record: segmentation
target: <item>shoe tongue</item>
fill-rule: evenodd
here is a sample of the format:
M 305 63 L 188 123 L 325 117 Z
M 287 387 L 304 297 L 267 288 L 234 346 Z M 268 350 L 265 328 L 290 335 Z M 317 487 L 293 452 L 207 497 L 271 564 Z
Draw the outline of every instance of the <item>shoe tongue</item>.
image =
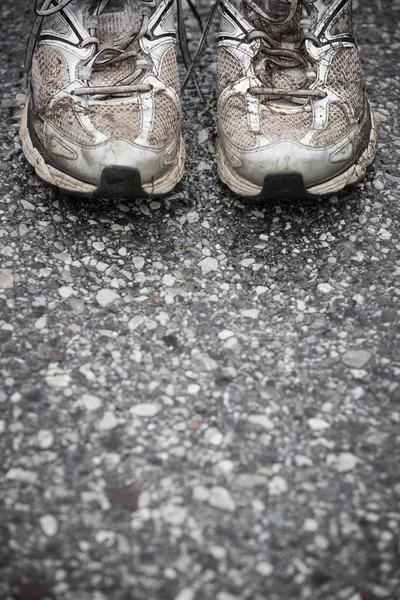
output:
M 289 69 L 276 68 L 271 77 L 271 82 L 274 88 L 280 89 L 288 91 L 292 91 L 298 89 L 303 88 L 307 81 L 305 74 L 304 69 L 300 67 L 297 67 Z
M 291 8 L 291 2 L 286 0 L 254 0 L 254 2 L 268 14 L 270 18 L 278 19 L 282 19 L 286 17 L 289 13 Z
M 302 33 L 299 25 L 301 17 L 301 10 L 300 2 L 294 18 L 284 24 L 281 23 L 290 15 L 291 3 L 285 0 L 254 0 L 263 10 L 273 22 L 267 22 L 262 19 L 257 19 L 254 23 L 257 27 L 269 34 L 277 43 L 280 48 L 291 50 L 295 48 L 301 40 Z M 305 86 L 307 81 L 304 67 L 302 65 L 290 67 L 284 66 L 279 66 L 275 63 L 267 67 L 265 75 L 271 87 L 288 91 L 296 90 Z M 275 57 L 277 62 L 279 62 L 279 57 Z
M 133 46 L 129 41 L 140 29 L 143 18 L 143 4 L 138 0 L 110 0 L 104 8 L 98 12 L 102 0 L 94 0 L 89 4 L 84 21 L 85 26 L 89 29 L 89 24 L 92 19 L 91 15 L 96 14 L 96 28 L 95 35 L 99 42 L 99 51 L 105 51 L 114 49 L 116 43 L 122 43 L 121 48 L 132 50 Z M 109 86 L 116 85 L 125 80 L 134 72 L 136 59 L 132 56 L 115 63 L 95 65 L 90 80 L 92 86 Z M 129 46 L 123 45 L 126 39 Z M 108 57 L 103 54 L 103 59 Z
M 110 0 L 106 8 L 103 12 L 108 13 L 123 12 L 125 7 L 126 2 L 125 4 L 124 0 Z
M 97 35 L 100 43 L 109 42 L 119 38 L 127 32 L 135 32 L 139 31 L 142 20 L 142 5 L 139 0 L 110 0 L 106 7 L 98 16 L 98 30 Z
M 271 18 L 281 19 L 286 17 L 290 11 L 291 3 L 284 0 L 258 0 L 257 4 L 261 7 L 268 13 Z
M 283 46 L 297 45 L 301 39 L 302 33 L 300 27 L 300 22 L 302 10 L 300 4 L 292 19 L 287 20 L 290 14 L 291 7 L 291 3 L 284 0 L 254 0 L 257 5 L 263 10 L 268 17 L 269 21 L 254 15 L 251 20 L 256 28 L 266 32 L 279 44 Z

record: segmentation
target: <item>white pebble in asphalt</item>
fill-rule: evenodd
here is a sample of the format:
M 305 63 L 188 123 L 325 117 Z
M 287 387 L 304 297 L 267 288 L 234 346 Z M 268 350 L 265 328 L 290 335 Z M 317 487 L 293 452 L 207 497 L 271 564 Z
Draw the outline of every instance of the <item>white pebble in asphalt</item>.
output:
M 53 515 L 48 514 L 40 518 L 40 525 L 43 532 L 46 536 L 51 537 L 55 536 L 57 534 L 58 530 L 58 523 L 56 519 Z
M 38 444 L 41 449 L 47 449 L 51 447 L 53 445 L 54 441 L 54 437 L 53 433 L 49 430 L 40 430 L 37 436 Z
M 97 302 L 103 307 L 106 307 L 111 304 L 119 298 L 119 296 L 116 292 L 112 290 L 107 288 L 103 288 L 97 292 L 96 297 Z
M 351 471 L 355 468 L 359 460 L 356 456 L 347 452 L 339 454 L 336 466 L 337 471 L 343 473 Z
M 135 416 L 142 417 L 152 417 L 156 415 L 160 411 L 161 407 L 157 404 L 143 403 L 135 405 L 130 408 L 130 412 Z
M 210 491 L 209 502 L 210 505 L 221 510 L 232 512 L 234 511 L 236 507 L 232 497 L 228 489 L 221 486 L 213 486 Z
M 356 369 L 361 369 L 368 363 L 372 356 L 370 352 L 363 350 L 350 350 L 343 355 L 342 359 L 345 364 L 350 367 Z

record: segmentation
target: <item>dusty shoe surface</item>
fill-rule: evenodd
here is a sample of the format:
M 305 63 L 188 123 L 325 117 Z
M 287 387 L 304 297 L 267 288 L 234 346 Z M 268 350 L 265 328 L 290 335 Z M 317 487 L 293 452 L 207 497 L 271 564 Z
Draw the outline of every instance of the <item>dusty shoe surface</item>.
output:
M 217 159 L 220 178 L 235 192 L 243 196 L 292 197 L 322 196 L 335 193 L 347 186 L 361 181 L 375 154 L 377 130 L 365 90 L 365 82 L 352 27 L 351 0 L 231 0 L 221 0 L 218 52 L 218 130 Z
M 181 135 L 181 115 L 178 74 L 175 49 L 175 26 L 174 3 L 170 0 L 60 0 L 58 4 L 45 0 L 38 14 L 36 42 L 32 58 L 30 82 L 31 92 L 21 123 L 21 136 L 24 153 L 42 179 L 62 190 L 78 194 L 111 197 L 133 197 L 144 194 L 155 195 L 170 192 L 182 177 L 185 151 Z

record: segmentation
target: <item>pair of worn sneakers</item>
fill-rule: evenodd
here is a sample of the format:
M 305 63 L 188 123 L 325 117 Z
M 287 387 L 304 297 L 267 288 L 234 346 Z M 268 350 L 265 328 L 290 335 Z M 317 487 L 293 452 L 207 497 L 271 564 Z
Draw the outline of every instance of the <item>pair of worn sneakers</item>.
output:
M 186 66 L 190 69 L 181 0 L 152 0 L 35 0 L 36 18 L 27 48 L 26 68 L 30 73 L 30 97 L 22 115 L 21 132 L 23 151 L 40 178 L 63 191 L 79 195 L 114 198 L 166 194 L 184 177 L 185 147 L 181 132 L 180 84 L 176 56 L 176 11 Z M 365 90 L 364 78 L 352 27 L 351 0 L 216 0 L 210 15 L 220 10 L 217 64 L 218 111 L 216 157 L 220 179 L 240 196 L 299 197 L 330 195 L 362 180 L 375 155 L 377 130 Z

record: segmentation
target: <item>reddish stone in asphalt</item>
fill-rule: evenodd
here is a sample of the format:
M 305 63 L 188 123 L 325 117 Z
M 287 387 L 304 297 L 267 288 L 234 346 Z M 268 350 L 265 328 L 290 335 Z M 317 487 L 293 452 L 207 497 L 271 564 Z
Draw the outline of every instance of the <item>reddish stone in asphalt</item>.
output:
M 135 484 L 131 486 L 116 488 L 111 488 L 108 492 L 108 497 L 112 505 L 118 505 L 128 510 L 133 511 L 137 510 L 138 506 L 138 499 L 141 492 L 141 487 Z
M 27 582 L 23 587 L 16 598 L 16 600 L 40 600 L 49 599 L 54 597 L 50 590 L 44 585 L 40 583 L 36 582 Z

